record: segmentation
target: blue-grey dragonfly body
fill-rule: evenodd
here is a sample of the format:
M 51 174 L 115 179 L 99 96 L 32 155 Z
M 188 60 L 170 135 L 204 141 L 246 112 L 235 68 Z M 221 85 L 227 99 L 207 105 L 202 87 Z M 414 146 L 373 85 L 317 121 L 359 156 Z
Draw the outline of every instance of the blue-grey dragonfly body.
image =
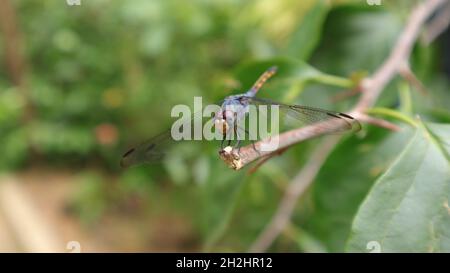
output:
M 265 71 L 254 84 L 246 93 L 229 96 L 224 99 L 220 109 L 215 115 L 213 119 L 215 127 L 224 135 L 223 140 L 228 139 L 228 145 L 230 145 L 229 135 L 234 134 L 238 134 L 237 121 L 244 119 L 248 113 L 250 105 L 261 106 L 259 105 L 272 106 L 277 106 L 284 115 L 298 121 L 297 126 L 316 124 L 320 124 L 320 126 L 328 126 L 328 121 L 338 120 L 344 125 L 339 127 L 338 131 L 358 130 L 361 128 L 359 122 L 348 114 L 306 106 L 285 104 L 255 97 L 257 93 L 267 80 L 276 73 L 277 67 L 274 66 Z M 127 151 L 123 156 L 121 160 L 121 166 L 124 167 L 157 161 L 163 157 L 166 145 L 172 142 L 171 129 L 150 139 L 138 146 Z M 239 134 L 236 138 L 236 148 L 239 144 L 240 140 Z
M 250 89 L 245 93 L 236 95 L 232 95 L 225 98 L 221 106 L 221 110 L 217 112 L 214 118 L 214 123 L 216 128 L 221 131 L 224 136 L 224 141 L 227 135 L 236 134 L 238 140 L 237 144 L 238 146 L 240 137 L 236 126 L 239 120 L 243 120 L 249 111 L 249 106 L 252 98 L 254 98 L 256 94 L 266 81 L 276 73 L 278 67 L 274 66 L 264 72 Z

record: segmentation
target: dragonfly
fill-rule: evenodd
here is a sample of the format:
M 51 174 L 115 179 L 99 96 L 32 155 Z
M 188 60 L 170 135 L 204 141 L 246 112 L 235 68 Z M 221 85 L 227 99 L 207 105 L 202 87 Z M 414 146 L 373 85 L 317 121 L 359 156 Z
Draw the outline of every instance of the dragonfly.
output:
M 360 123 L 352 116 L 344 113 L 313 107 L 278 102 L 263 98 L 256 97 L 256 95 L 263 86 L 278 70 L 277 66 L 272 66 L 264 72 L 247 92 L 240 94 L 227 96 L 222 102 L 220 110 L 216 112 L 212 118 L 215 127 L 224 137 L 222 140 L 222 149 L 226 139 L 230 147 L 231 139 L 230 135 L 238 135 L 236 138 L 235 148 L 240 148 L 241 138 L 239 135 L 238 121 L 244 119 L 249 113 L 251 106 L 276 106 L 283 115 L 285 117 L 295 121 L 296 127 L 315 124 L 322 126 L 329 126 L 334 122 L 327 121 L 339 121 L 343 125 L 333 131 L 337 133 L 349 131 L 357 131 L 361 129 Z M 127 167 L 147 163 L 151 163 L 161 161 L 164 157 L 168 148 L 174 141 L 171 136 L 171 129 L 151 138 L 139 145 L 128 150 L 122 157 L 120 164 L 123 167 Z M 249 132 L 244 129 L 244 134 Z

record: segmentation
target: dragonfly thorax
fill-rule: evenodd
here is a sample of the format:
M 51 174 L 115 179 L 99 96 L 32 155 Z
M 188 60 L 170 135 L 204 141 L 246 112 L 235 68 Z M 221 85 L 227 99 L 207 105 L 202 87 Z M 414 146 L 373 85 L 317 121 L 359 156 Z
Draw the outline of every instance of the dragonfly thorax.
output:
M 248 105 L 240 100 L 241 96 L 228 96 L 225 100 L 221 107 L 221 110 L 217 112 L 214 118 L 214 123 L 216 128 L 224 135 L 228 132 L 230 128 L 233 128 L 238 119 L 243 118 L 248 111 Z

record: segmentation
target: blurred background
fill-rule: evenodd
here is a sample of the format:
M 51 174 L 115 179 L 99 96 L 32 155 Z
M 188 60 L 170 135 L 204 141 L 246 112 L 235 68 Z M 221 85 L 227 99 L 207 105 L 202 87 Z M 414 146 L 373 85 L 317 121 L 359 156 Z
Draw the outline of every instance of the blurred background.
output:
M 70 5 L 64 0 L 37 1 L 15 0 L 0 0 L 0 252 L 49 251 L 67 252 L 81 247 L 81 251 L 149 251 L 246 251 L 271 218 L 288 183 L 301 168 L 319 142 L 315 139 L 297 145 L 284 154 L 269 161 L 253 174 L 229 169 L 217 156 L 220 143 L 191 143 L 175 147 L 170 156 L 160 164 L 121 169 L 119 163 L 122 154 L 130 147 L 170 127 L 172 106 L 179 104 L 193 105 L 193 96 L 202 96 L 204 104 L 217 102 L 226 96 L 245 91 L 267 67 L 277 64 L 281 71 L 259 92 L 260 97 L 348 112 L 359 96 L 341 96 L 356 86 L 359 80 L 373 72 L 388 55 L 413 5 L 419 1 L 384 1 L 378 6 L 371 6 L 364 1 L 230 0 L 216 1 L 80 0 L 81 5 Z M 373 183 L 401 151 L 411 134 L 410 128 L 395 133 L 365 124 L 361 132 L 346 136 L 329 157 L 315 182 L 298 203 L 291 223 L 271 247 L 271 251 L 287 252 L 344 251 L 353 216 Z M 407 111 L 433 121 L 448 123 L 450 119 L 449 64 L 449 36 L 448 31 L 430 44 L 422 39 L 416 44 L 411 60 L 411 68 L 426 87 L 426 96 L 403 79 L 398 77 L 390 84 L 378 102 L 380 106 Z

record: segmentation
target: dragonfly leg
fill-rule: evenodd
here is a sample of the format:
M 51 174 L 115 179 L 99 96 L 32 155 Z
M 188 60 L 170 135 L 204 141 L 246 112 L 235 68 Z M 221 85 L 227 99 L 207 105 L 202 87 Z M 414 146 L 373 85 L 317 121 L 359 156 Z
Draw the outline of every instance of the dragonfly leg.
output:
M 236 117 L 237 119 L 237 114 L 238 113 L 234 112 L 234 118 L 233 127 L 233 131 L 232 133 L 230 129 L 229 131 L 231 136 L 229 140 L 228 141 L 228 146 L 232 145 L 231 144 L 233 135 L 236 135 L 237 136 L 237 129 L 236 131 L 237 126 Z M 238 136 L 237 139 L 237 143 L 239 143 L 239 141 Z
M 240 150 L 240 146 L 239 146 L 241 138 L 240 140 L 240 138 L 239 131 L 238 133 L 237 126 L 237 122 L 235 122 L 233 127 L 234 133 L 236 136 L 236 145 L 235 143 L 234 148 L 238 148 L 238 153 Z
M 250 132 L 246 129 L 244 129 L 244 130 L 249 137 L 250 141 L 251 141 L 253 150 L 259 154 L 261 153 L 256 149 L 255 140 L 251 139 Z
M 255 141 L 253 140 L 251 140 L 252 144 L 252 146 L 253 150 L 259 154 L 260 154 L 259 150 L 256 149 Z
M 224 144 L 227 139 L 227 146 L 230 146 L 231 142 L 231 137 L 229 132 L 227 132 L 223 134 L 223 138 L 221 142 L 221 149 L 224 149 Z
M 227 140 L 228 134 L 227 135 L 226 133 L 225 138 L 222 139 L 221 144 L 221 149 L 224 149 L 224 144 L 226 139 L 227 141 L 227 146 L 230 146 L 231 144 L 231 139 L 228 138 Z
M 240 143 L 240 139 L 238 134 L 236 131 L 237 136 L 237 140 L 235 146 L 234 144 L 234 148 L 237 148 L 238 150 L 238 154 L 240 151 L 240 147 L 241 149 Z

